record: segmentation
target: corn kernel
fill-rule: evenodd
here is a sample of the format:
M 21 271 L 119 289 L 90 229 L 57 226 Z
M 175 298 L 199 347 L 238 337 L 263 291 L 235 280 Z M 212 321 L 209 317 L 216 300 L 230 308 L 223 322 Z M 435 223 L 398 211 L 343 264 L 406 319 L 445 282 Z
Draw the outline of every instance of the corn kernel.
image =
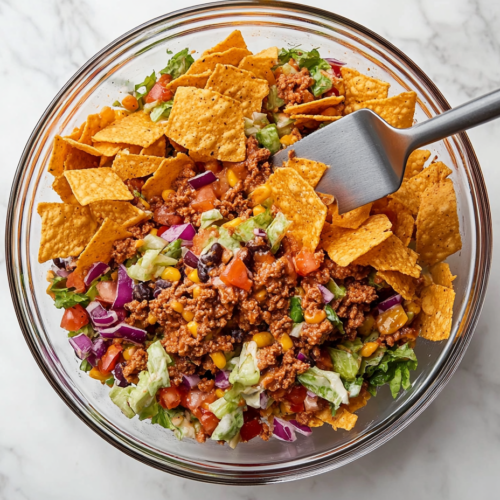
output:
M 181 278 L 181 274 L 179 270 L 173 267 L 166 267 L 164 271 L 162 272 L 161 277 L 162 279 L 174 282 L 180 280 Z
M 243 222 L 242 218 L 240 217 L 238 217 L 234 219 L 224 224 L 223 223 L 223 227 L 228 228 L 234 228 L 236 227 Z
M 117 281 L 118 279 L 118 271 L 116 270 L 111 273 L 111 277 L 113 281 Z
M 376 351 L 379 346 L 380 345 L 376 342 L 369 342 L 365 344 L 364 344 L 360 352 L 361 356 L 364 357 L 368 357 L 370 356 Z
M 130 346 L 125 349 L 122 354 L 124 359 L 127 361 L 130 360 L 130 359 L 137 349 L 137 347 L 135 346 Z
M 373 315 L 369 314 L 365 318 L 364 322 L 359 326 L 357 330 L 359 334 L 363 336 L 367 336 L 373 331 L 375 323 L 375 319 L 374 319 Z
M 293 342 L 289 335 L 285 333 L 286 334 L 280 335 L 282 336 L 278 340 L 282 347 L 283 351 L 287 352 L 286 351 L 293 347 Z
M 89 376 L 94 379 L 101 381 L 103 385 L 106 379 L 107 380 L 110 376 L 109 374 L 105 374 L 101 373 L 97 367 L 93 367 L 89 372 Z
M 265 201 L 265 200 L 271 196 L 271 191 L 270 187 L 265 184 L 258 186 L 250 195 L 250 197 L 255 203 L 260 204 Z
M 280 143 L 286 146 L 289 146 L 293 144 L 298 141 L 298 137 L 294 135 L 290 134 L 289 134 L 282 137 L 281 136 Z
M 321 322 L 326 318 L 326 314 L 324 310 L 320 310 L 315 313 L 311 315 L 312 314 L 305 313 L 304 316 L 305 322 L 309 324 L 317 324 Z
M 415 315 L 419 314 L 421 310 L 421 308 L 419 304 L 417 302 L 413 301 L 408 301 L 410 302 L 405 302 L 405 304 L 404 306 L 406 311 L 409 312 L 413 313 Z
M 141 198 L 140 201 L 140 202 L 144 207 L 145 209 L 150 210 L 150 208 L 151 208 L 149 203 L 145 200 Z
M 164 201 L 168 201 L 167 200 L 171 195 L 175 193 L 175 191 L 171 189 L 165 189 L 167 190 L 163 190 L 161 195 Z
M 264 289 L 262 289 L 254 294 L 254 298 L 259 302 L 261 303 L 265 301 L 267 296 L 267 291 Z
M 193 319 L 195 315 L 193 312 L 184 310 L 181 314 L 184 320 L 188 322 L 191 322 Z
M 252 340 L 255 341 L 258 347 L 261 348 L 268 346 L 274 343 L 274 337 L 268 332 L 260 332 L 253 335 Z
M 389 335 L 394 333 L 406 324 L 408 320 L 408 316 L 401 305 L 397 305 L 378 315 L 376 322 L 377 328 L 381 335 Z
M 265 212 L 267 210 L 262 205 L 258 205 L 253 208 L 253 215 L 256 216 L 260 214 Z
M 227 171 L 227 180 L 231 188 L 237 185 L 239 181 L 239 180 L 234 171 L 230 168 Z
M 140 239 L 135 242 L 135 247 L 138 248 L 144 245 L 144 240 Z
M 225 357 L 222 351 L 216 351 L 218 352 L 211 353 L 210 356 L 217 367 L 218 368 L 222 370 L 226 365 L 227 362 Z
M 198 324 L 194 321 L 190 321 L 187 325 L 187 327 L 192 336 L 196 338 L 198 334 L 197 330 L 198 328 Z
M 223 397 L 225 393 L 222 389 L 218 388 L 217 388 L 215 392 L 216 396 L 219 398 Z
M 193 269 L 187 276 L 189 280 L 193 282 L 194 283 L 200 283 L 200 280 L 198 275 L 198 271 L 197 269 Z
M 153 228 L 149 233 L 150 235 L 157 236 L 157 234 L 158 230 L 155 228 Z
M 200 286 L 195 286 L 197 287 L 194 287 L 192 292 L 193 298 L 198 298 L 200 296 L 202 289 Z
M 157 320 L 156 316 L 154 314 L 150 313 L 147 318 L 147 322 L 151 325 L 152 325 L 156 324 Z
M 170 305 L 173 310 L 179 313 L 182 313 L 184 310 L 184 306 L 179 302 L 174 300 L 170 302 Z

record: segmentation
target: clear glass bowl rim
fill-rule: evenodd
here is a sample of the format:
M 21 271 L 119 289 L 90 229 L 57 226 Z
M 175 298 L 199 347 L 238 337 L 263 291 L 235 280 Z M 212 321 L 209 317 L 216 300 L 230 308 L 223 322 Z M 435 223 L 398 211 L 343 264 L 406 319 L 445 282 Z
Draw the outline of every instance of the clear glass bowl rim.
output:
M 448 356 L 421 397 L 408 408 L 398 410 L 390 421 L 348 449 L 333 456 L 326 456 L 309 467 L 306 463 L 291 469 L 281 468 L 279 474 L 268 472 L 246 474 L 244 470 L 225 473 L 220 469 L 215 471 L 196 464 L 173 460 L 161 462 L 146 456 L 124 442 L 115 439 L 93 420 L 79 410 L 59 382 L 53 378 L 32 336 L 30 321 L 24 310 L 26 292 L 19 277 L 21 267 L 20 232 L 21 222 L 15 218 L 19 194 L 24 181 L 24 168 L 29 158 L 29 153 L 50 113 L 58 104 L 62 96 L 104 56 L 156 25 L 207 11 L 227 10 L 233 8 L 257 8 L 267 11 L 302 13 L 335 22 L 374 40 L 396 56 L 415 74 L 444 111 L 451 107 L 435 85 L 415 63 L 391 43 L 365 27 L 342 16 L 320 9 L 288 2 L 252 0 L 238 0 L 230 2 L 218 2 L 203 4 L 180 10 L 153 19 L 131 30 L 115 40 L 95 55 L 73 75 L 51 102 L 38 122 L 29 139 L 22 154 L 13 182 L 6 220 L 6 255 L 9 284 L 17 317 L 26 341 L 37 363 L 50 384 L 72 411 L 88 426 L 109 443 L 128 455 L 148 465 L 182 477 L 220 484 L 263 484 L 298 479 L 326 472 L 357 459 L 380 446 L 405 428 L 437 397 L 457 368 L 471 340 L 484 301 L 491 263 L 492 230 L 490 209 L 486 188 L 479 164 L 469 139 L 466 133 L 458 134 L 470 171 L 469 183 L 473 200 L 477 237 L 476 269 L 480 271 L 469 294 L 467 311 L 462 321 L 466 323 L 459 341 L 448 352 Z

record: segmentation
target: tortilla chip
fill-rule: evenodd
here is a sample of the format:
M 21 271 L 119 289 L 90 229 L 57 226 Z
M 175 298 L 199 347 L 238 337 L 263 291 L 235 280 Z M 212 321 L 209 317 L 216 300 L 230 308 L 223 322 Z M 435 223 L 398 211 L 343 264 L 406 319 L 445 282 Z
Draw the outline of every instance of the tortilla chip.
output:
M 75 127 L 72 133 L 66 136 L 65 137 L 78 141 L 81 137 L 85 124 L 83 124 L 79 127 Z
M 453 307 L 455 296 L 455 292 L 450 288 L 439 285 L 431 285 L 424 288 L 421 296 L 422 306 L 422 310 L 418 318 L 418 323 L 420 327 L 420 336 L 429 340 L 436 341 L 440 341 L 449 338 L 452 324 Z
M 97 201 L 89 204 L 89 207 L 92 215 L 98 224 L 101 224 L 105 219 L 109 219 L 126 228 L 137 224 L 144 219 L 148 218 L 148 215 L 143 211 L 128 202 L 122 201 Z
M 53 146 L 48 166 L 48 172 L 57 177 L 62 176 L 64 169 L 64 162 L 70 150 L 69 146 L 65 139 L 60 136 L 56 135 L 54 138 Z
M 256 54 L 255 55 L 256 57 L 267 58 L 271 58 L 277 61 L 278 57 L 279 51 L 278 47 L 274 46 L 263 50 Z
M 378 99 L 364 102 L 360 104 L 358 109 L 370 109 L 373 111 L 383 119 L 390 125 L 396 128 L 407 128 L 413 126 L 413 119 L 415 111 L 416 99 L 417 96 L 415 92 L 410 91 L 385 99 Z
M 94 156 L 82 150 L 71 147 L 64 163 L 64 170 L 77 170 L 89 168 L 96 168 L 100 165 L 100 161 L 103 157 Z
M 118 143 L 118 144 L 107 142 L 97 142 L 93 144 L 94 149 L 100 152 L 102 156 L 110 157 L 114 156 L 122 149 L 127 148 L 128 144 L 122 143 L 123 144 Z
M 404 180 L 399 190 L 394 193 L 390 196 L 406 206 L 414 215 L 418 214 L 422 196 L 425 190 L 434 184 L 443 180 L 451 174 L 452 170 L 447 167 L 443 162 L 437 162 L 431 164 L 421 172 L 408 180 Z
M 315 412 L 315 416 L 321 420 L 331 425 L 334 430 L 343 429 L 349 431 L 353 429 L 358 418 L 358 416 L 349 412 L 345 407 L 340 407 L 336 412 L 335 416 L 332 416 L 330 408 L 326 408 L 323 410 Z
M 345 88 L 345 108 L 344 113 L 348 114 L 360 109 L 360 104 L 366 101 L 377 99 L 384 99 L 387 97 L 390 84 L 377 79 L 366 76 L 351 68 L 342 67 L 340 71 L 342 76 Z
M 76 199 L 66 178 L 63 174 L 55 179 L 52 184 L 52 188 L 60 197 L 63 202 L 68 204 L 79 205 L 78 201 Z
M 273 73 L 271 68 L 275 65 L 276 59 L 271 57 L 264 57 L 257 55 L 251 55 L 243 58 L 239 64 L 238 68 L 252 72 L 257 78 L 267 80 L 269 85 L 276 85 L 276 80 Z
M 201 154 L 223 161 L 231 161 L 235 162 L 244 161 L 246 157 L 246 141 L 242 108 L 240 102 L 207 89 L 199 89 L 188 87 L 181 87 L 177 91 L 169 120 L 166 126 L 165 134 L 185 148 L 197 151 Z
M 427 150 L 414 150 L 410 155 L 406 163 L 406 167 L 404 175 L 404 179 L 410 178 L 420 173 L 423 169 L 425 163 L 429 158 L 431 153 Z
M 408 246 L 411 240 L 415 223 L 414 219 L 410 211 L 405 206 L 394 199 L 391 199 L 388 204 L 388 209 L 395 214 L 395 218 L 393 220 L 393 224 L 392 231 L 402 242 L 406 246 Z
M 377 271 L 377 275 L 382 279 L 406 300 L 412 300 L 415 294 L 416 286 L 417 284 L 415 279 L 410 276 L 401 273 L 397 271 Z
M 338 120 L 342 118 L 342 116 L 334 116 L 318 115 L 314 115 L 298 114 L 293 116 L 296 126 L 301 125 L 309 121 L 324 122 L 333 122 Z
M 453 182 L 448 178 L 427 188 L 423 194 L 419 212 L 417 218 L 416 248 L 421 260 L 431 265 L 442 261 L 462 248 L 456 198 Z
M 81 255 L 78 260 L 76 270 L 82 273 L 96 262 L 103 262 L 108 263 L 111 259 L 114 241 L 133 236 L 126 229 L 112 220 L 107 218 L 103 223 L 97 232 L 90 241 Z
M 294 157 L 283 163 L 283 166 L 294 170 L 313 188 L 315 188 L 319 182 L 324 173 L 329 167 L 323 163 L 310 160 L 303 158 L 298 158 Z
M 450 269 L 449 264 L 445 263 L 438 263 L 430 267 L 430 272 L 434 283 L 448 288 L 453 288 L 453 282 L 456 278 L 456 276 L 453 276 Z
M 298 114 L 307 115 L 319 115 L 328 108 L 333 107 L 339 104 L 344 100 L 344 96 L 333 96 L 313 101 L 297 105 L 290 106 L 284 109 L 284 112 L 288 114 L 293 116 Z
M 144 147 L 148 147 L 161 137 L 164 133 L 164 122 L 155 123 L 151 121 L 150 116 L 142 111 L 138 111 L 104 128 L 93 136 L 93 141 L 98 142 L 123 143 Z
M 202 56 L 215 53 L 222 52 L 226 51 L 232 48 L 248 49 L 240 30 L 235 30 L 229 34 L 227 38 L 217 44 L 213 47 L 203 52 Z
M 103 154 L 97 149 L 90 145 L 78 142 L 68 138 L 63 139 L 72 147 L 85 152 L 91 155 L 96 156 L 102 156 Z
M 72 256 L 78 256 L 83 250 L 94 234 L 97 226 L 91 215 L 89 208 L 76 205 L 59 203 L 47 203 L 43 202 L 38 204 L 37 211 L 42 218 L 41 240 L 38 257 L 38 261 L 42 263 L 55 258 L 64 258 Z
M 341 215 L 338 212 L 338 206 L 336 202 L 329 207 L 329 213 L 332 219 L 331 225 L 352 229 L 356 229 L 366 220 L 367 220 L 370 214 L 372 203 L 367 204 L 345 213 Z
M 281 210 L 288 220 L 293 222 L 288 231 L 300 245 L 311 251 L 315 250 L 318 245 L 327 213 L 327 209 L 310 185 L 294 170 L 290 168 L 283 167 L 276 170 L 269 178 L 267 183 L 271 189 L 275 205 Z
M 321 235 L 321 246 L 328 254 L 332 260 L 340 266 L 345 267 L 364 254 L 381 243 L 392 235 L 391 229 L 391 223 L 387 216 L 381 214 L 371 216 L 356 229 L 347 229 L 325 223 L 323 231 Z
M 335 203 L 335 199 L 333 195 L 329 194 L 321 193 L 316 191 L 316 193 L 321 200 L 325 206 L 329 207 L 331 205 Z
M 320 427 L 324 425 L 324 422 L 321 420 L 315 417 L 312 417 L 308 422 L 308 426 L 313 428 Z
M 189 153 L 190 158 L 195 162 L 200 162 L 205 163 L 209 161 L 212 161 L 212 157 L 204 155 L 199 153 L 199 152 L 192 150 L 190 150 Z
M 101 130 L 101 120 L 99 114 L 92 114 L 87 116 L 87 119 L 83 129 L 82 134 L 79 141 L 82 144 L 92 145 L 92 136 Z
M 161 157 L 164 158 L 166 154 L 166 138 L 164 134 L 156 141 L 152 144 L 146 148 L 143 148 L 140 153 L 141 155 Z
M 214 53 L 202 56 L 192 64 L 186 74 L 191 75 L 198 75 L 209 70 L 213 71 L 217 64 L 222 64 L 231 65 L 237 67 L 241 60 L 245 57 L 252 54 L 251 52 L 243 48 L 232 48 L 223 52 Z
M 178 153 L 176 157 L 164 159 L 160 166 L 153 176 L 147 180 L 142 189 L 142 193 L 148 201 L 154 196 L 160 196 L 164 189 L 170 189 L 173 181 L 178 177 L 187 163 L 194 168 L 193 160 L 183 153 Z
M 390 199 L 386 196 L 382 198 L 373 202 L 371 212 L 372 215 L 376 214 L 383 213 L 388 209 L 388 206 Z
M 179 87 L 189 87 L 204 88 L 212 72 L 213 71 L 209 70 L 205 72 L 200 74 L 184 74 L 167 84 L 167 88 L 175 92 Z
M 371 395 L 367 390 L 362 388 L 359 395 L 355 397 L 349 397 L 349 404 L 344 407 L 351 413 L 354 413 L 363 407 L 367 405 L 367 401 L 370 399 Z
M 216 68 L 210 77 L 205 88 L 216 92 L 240 102 L 244 116 L 251 118 L 253 113 L 261 111 L 263 98 L 267 96 L 269 92 L 269 85 L 267 80 L 258 79 L 252 72 L 241 69 L 228 65 L 217 64 Z
M 80 170 L 65 171 L 65 175 L 72 189 L 73 193 L 80 204 L 85 206 L 94 201 L 109 200 L 132 200 L 134 197 L 120 178 L 111 168 L 105 167 L 100 168 Z
M 115 157 L 111 169 L 123 180 L 134 178 L 143 177 L 150 175 L 158 169 L 165 158 L 153 156 L 126 154 L 119 154 Z
M 385 271 L 397 271 L 416 278 L 420 277 L 421 269 L 417 264 L 418 254 L 409 248 L 403 245 L 400 239 L 392 234 L 389 238 L 356 260 L 356 264 L 364 266 L 371 266 L 378 270 Z

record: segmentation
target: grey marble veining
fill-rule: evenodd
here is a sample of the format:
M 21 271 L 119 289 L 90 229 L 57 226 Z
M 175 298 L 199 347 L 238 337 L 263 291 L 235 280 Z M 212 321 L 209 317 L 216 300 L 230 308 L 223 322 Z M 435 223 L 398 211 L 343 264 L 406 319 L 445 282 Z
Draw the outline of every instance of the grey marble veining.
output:
M 0 240 L 0 309 L 2 321 L 0 360 L 0 499 L 55 500 L 101 498 L 195 499 L 211 498 L 300 500 L 304 498 L 445 499 L 496 498 L 500 453 L 500 365 L 500 337 L 497 331 L 500 269 L 495 248 L 488 296 L 474 339 L 458 371 L 440 396 L 411 426 L 381 448 L 359 460 L 331 473 L 303 481 L 261 488 L 241 488 L 204 485 L 170 476 L 144 466 L 124 455 L 95 435 L 67 408 L 45 380 L 31 356 L 18 327 L 6 281 L 3 235 L 11 180 L 23 148 L 39 116 L 62 85 L 91 56 L 116 37 L 144 21 L 175 9 L 199 3 L 185 0 L 136 2 L 129 0 L 0 0 L 0 89 L 2 112 L 0 120 Z M 330 0 L 309 0 L 307 4 L 335 11 L 374 30 L 403 50 L 432 78 L 453 106 L 500 86 L 500 3 L 496 0 L 362 0 L 335 3 Z M 490 192 L 494 232 L 500 221 L 500 197 L 495 194 L 500 185 L 499 149 L 500 121 L 469 132 Z

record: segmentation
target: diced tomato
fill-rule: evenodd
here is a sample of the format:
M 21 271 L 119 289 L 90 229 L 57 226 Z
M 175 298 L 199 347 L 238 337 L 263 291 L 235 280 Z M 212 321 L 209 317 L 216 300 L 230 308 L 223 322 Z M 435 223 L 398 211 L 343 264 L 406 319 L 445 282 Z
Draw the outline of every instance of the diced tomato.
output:
M 191 249 L 196 255 L 200 255 L 202 250 L 204 249 L 207 243 L 211 236 L 218 236 L 218 229 L 215 227 L 211 227 L 206 229 L 200 229 L 193 239 L 193 245 Z
M 227 179 L 227 168 L 224 169 L 215 174 L 218 180 L 212 184 L 214 191 L 218 198 L 220 198 L 231 188 Z
M 162 226 L 158 229 L 157 234 L 157 236 L 160 236 L 169 229 L 169 226 Z
M 307 395 L 307 390 L 304 386 L 300 385 L 295 385 L 291 390 L 285 397 L 286 400 L 295 405 L 298 405 L 303 403 Z
M 152 88 L 145 98 L 145 103 L 150 103 L 156 101 L 163 102 L 168 101 L 172 99 L 173 93 L 171 90 L 166 88 L 164 83 L 158 81 Z
M 203 392 L 197 389 L 194 389 L 185 394 L 182 394 L 181 399 L 182 405 L 192 411 L 192 412 L 199 420 L 202 413 L 200 408 L 203 403 L 207 403 L 209 404 L 215 401 L 217 397 L 214 390 L 207 392 L 209 393 Z
M 84 293 L 86 290 L 86 286 L 84 282 L 83 276 L 78 272 L 76 270 L 69 274 L 67 278 L 66 283 L 67 288 L 74 288 L 76 293 Z
M 169 74 L 164 74 L 160 76 L 157 83 L 161 83 L 164 85 L 166 85 L 172 81 L 172 76 Z
M 260 418 L 260 411 L 252 407 L 248 407 L 246 411 L 243 413 L 244 421 L 245 423 L 251 420 Z
M 158 399 L 161 406 L 166 409 L 172 409 L 177 407 L 181 402 L 181 392 L 174 386 L 170 386 L 172 387 L 163 388 L 158 391 Z
M 114 368 L 120 357 L 121 353 L 123 349 L 120 344 L 113 344 L 108 347 L 106 353 L 102 357 L 100 361 L 100 365 L 99 367 L 101 371 L 106 372 L 111 372 Z
M 334 96 L 339 96 L 339 92 L 337 88 L 334 86 L 332 86 L 332 87 L 330 90 L 323 94 L 323 98 Z
M 333 365 L 332 360 L 330 355 L 326 349 L 321 349 L 320 354 L 320 355 L 316 360 L 316 364 L 319 369 L 328 371 L 333 370 Z
M 219 173 L 222 169 L 221 163 L 218 160 L 215 159 L 207 161 L 204 165 L 204 170 L 207 171 L 211 171 L 215 174 Z
M 242 162 L 238 163 L 234 163 L 231 169 L 239 180 L 243 180 L 247 177 L 248 173 L 248 170 L 245 164 L 245 162 Z
M 76 305 L 65 310 L 64 314 L 61 321 L 60 327 L 68 331 L 77 331 L 89 323 L 89 317 L 85 309 L 79 304 Z
M 117 288 L 117 281 L 102 281 L 97 283 L 97 288 L 100 300 L 104 302 L 111 304 L 114 302 L 116 296 Z
M 221 272 L 220 279 L 227 285 L 232 285 L 245 290 L 248 291 L 252 288 L 252 281 L 248 277 L 248 271 L 245 265 L 242 260 L 237 257 L 232 259 L 230 263 L 222 273 Z
M 256 418 L 244 423 L 240 430 L 241 441 L 246 442 L 256 437 L 261 433 L 262 429 L 262 424 Z
M 294 257 L 294 263 L 296 271 L 300 276 L 305 276 L 319 268 L 320 264 L 312 252 L 309 251 L 304 248 L 302 248 L 300 252 Z
M 203 187 L 198 190 L 195 200 L 191 203 L 191 207 L 195 210 L 201 213 L 210 210 L 214 208 L 214 202 L 217 198 L 217 197 L 211 184 L 210 184 Z
M 217 426 L 220 421 L 212 412 L 203 408 L 200 408 L 201 412 L 201 416 L 199 418 L 201 424 L 206 432 L 211 435 Z

